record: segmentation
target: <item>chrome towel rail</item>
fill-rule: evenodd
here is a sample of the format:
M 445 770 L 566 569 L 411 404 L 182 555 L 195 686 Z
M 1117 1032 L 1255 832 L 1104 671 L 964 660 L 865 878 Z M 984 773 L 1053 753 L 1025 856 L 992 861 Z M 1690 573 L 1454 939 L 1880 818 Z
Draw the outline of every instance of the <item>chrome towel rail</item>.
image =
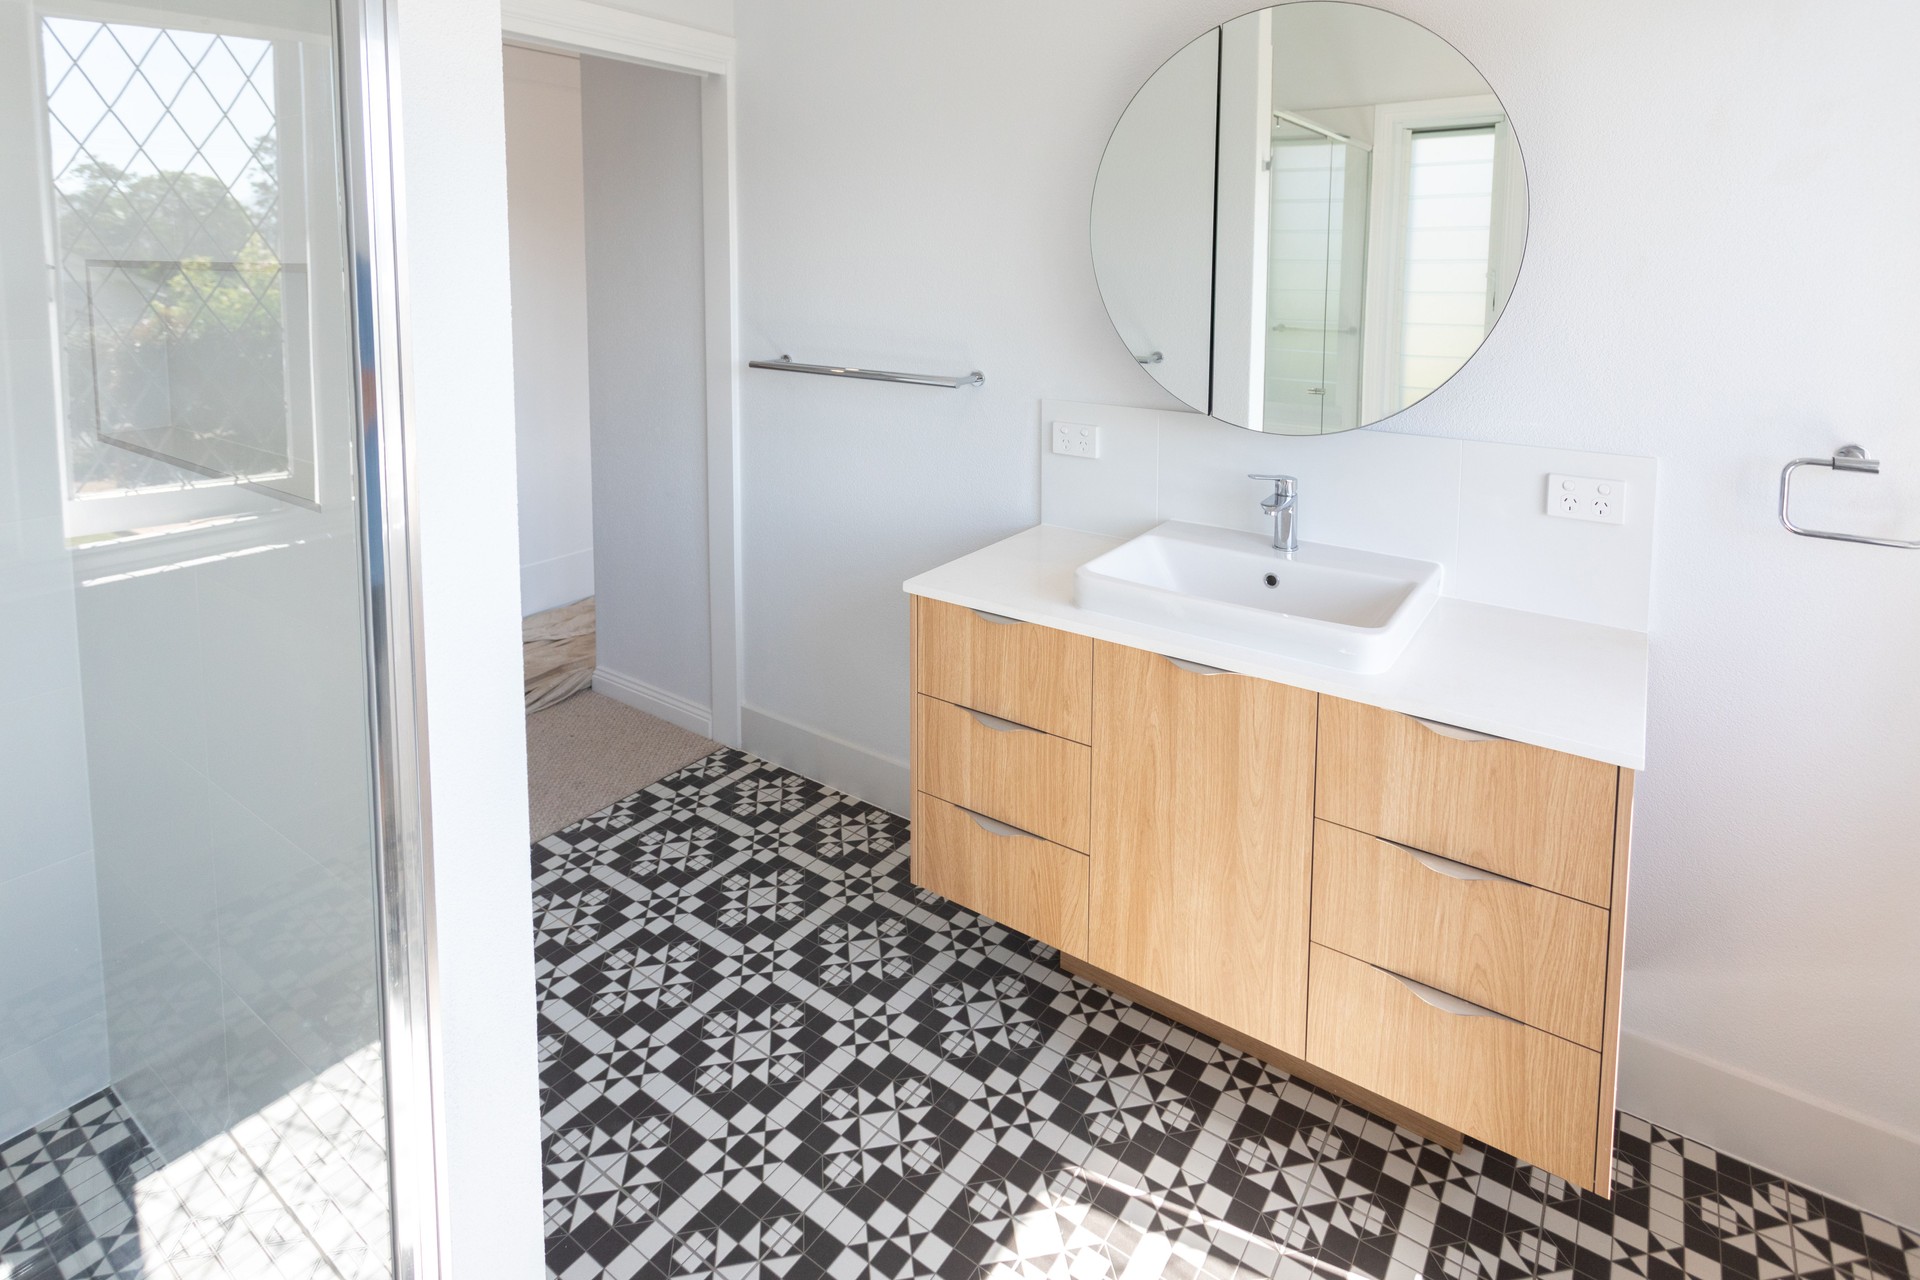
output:
M 1868 457 L 1863 447 L 1851 444 L 1842 447 L 1829 458 L 1798 458 L 1787 463 L 1781 473 L 1779 497 L 1779 518 L 1784 528 L 1795 535 L 1901 549 L 1920 549 L 1920 540 L 1904 540 L 1803 528 L 1792 521 L 1789 512 L 1791 478 L 1796 469 L 1809 466 L 1828 467 L 1836 471 L 1879 474 L 1880 462 Z
M 852 367 L 797 363 L 788 355 L 783 354 L 776 360 L 749 360 L 751 368 L 907 384 L 953 388 L 984 385 L 984 373 L 977 370 L 964 375 L 950 376 L 909 373 Z

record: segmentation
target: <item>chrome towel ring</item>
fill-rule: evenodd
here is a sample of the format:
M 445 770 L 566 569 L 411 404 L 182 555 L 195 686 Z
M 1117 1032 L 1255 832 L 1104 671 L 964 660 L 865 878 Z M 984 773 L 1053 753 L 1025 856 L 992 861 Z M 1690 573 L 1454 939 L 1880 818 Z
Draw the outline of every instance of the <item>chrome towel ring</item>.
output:
M 1836 471 L 1879 474 L 1880 462 L 1868 457 L 1863 447 L 1851 444 L 1842 447 L 1829 458 L 1798 458 L 1787 463 L 1781 473 L 1779 497 L 1779 518 L 1785 530 L 1800 536 L 1900 549 L 1920 549 L 1920 540 L 1904 540 L 1804 528 L 1794 523 L 1789 514 L 1790 490 L 1792 475 L 1796 469 L 1809 466 L 1828 467 Z

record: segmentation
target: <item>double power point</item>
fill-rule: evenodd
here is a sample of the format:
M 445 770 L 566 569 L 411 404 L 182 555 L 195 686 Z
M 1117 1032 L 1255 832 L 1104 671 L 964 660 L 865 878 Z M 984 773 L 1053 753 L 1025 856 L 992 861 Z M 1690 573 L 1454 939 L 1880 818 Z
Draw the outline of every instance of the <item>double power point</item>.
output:
M 1612 524 L 1625 524 L 1626 484 L 1623 480 L 1550 474 L 1547 479 L 1546 514 L 1552 517 Z
M 1055 421 L 1052 425 L 1052 452 L 1061 455 L 1091 459 L 1099 457 L 1099 435 L 1097 425 Z

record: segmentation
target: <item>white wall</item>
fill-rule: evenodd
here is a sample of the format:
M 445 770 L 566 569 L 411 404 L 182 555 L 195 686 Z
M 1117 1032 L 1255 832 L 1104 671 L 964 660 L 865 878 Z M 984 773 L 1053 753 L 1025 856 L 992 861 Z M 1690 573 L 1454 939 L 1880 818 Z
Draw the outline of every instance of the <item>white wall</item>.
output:
M 689 75 L 590 56 L 582 60 L 586 174 L 586 225 L 598 638 L 596 687 L 706 734 L 711 701 L 706 520 L 706 450 L 700 81 Z
M 0 915 L 7 923 L 0 930 L 0 1141 L 107 1084 L 107 1051 L 74 586 L 61 517 L 61 477 L 53 353 L 48 338 L 49 290 L 38 176 L 44 172 L 35 97 L 37 20 L 30 4 L 9 0 L 0 4 Z
M 1763 23 L 1737 0 L 1542 6 L 1525 0 L 1386 0 L 1458 45 L 1501 93 L 1526 152 L 1532 196 L 1528 258 L 1504 319 L 1464 374 L 1394 422 L 1404 431 L 1658 457 L 1662 489 L 1656 548 L 1651 764 L 1640 785 L 1626 1000 L 1626 1102 L 1659 1120 L 1908 1220 L 1920 1220 L 1920 1177 L 1887 1176 L 1920 1131 L 1920 934 L 1911 921 L 1920 892 L 1920 732 L 1920 556 L 1790 538 L 1773 522 L 1773 487 L 1781 462 L 1859 437 L 1889 463 L 1888 475 L 1810 478 L 1859 508 L 1832 519 L 1920 532 L 1920 429 L 1910 404 L 1920 365 L 1911 300 L 1920 289 L 1920 171 L 1891 159 L 1920 149 L 1920 95 L 1906 62 L 1920 38 L 1920 10 L 1898 0 L 1774 0 Z M 905 577 L 1035 520 L 1037 403 L 1042 396 L 1174 408 L 1112 335 L 1088 263 L 1087 205 L 1101 147 L 1130 95 L 1167 54 L 1241 2 L 896 6 L 873 0 L 740 0 L 743 333 L 747 354 L 987 372 L 984 389 L 950 392 L 748 373 L 743 394 L 749 723 L 785 725 L 787 751 L 896 767 L 907 749 Z M 1661 1096 L 1644 1089 L 1636 1063 L 1657 1060 L 1656 1041 L 1708 1064 Z M 1764 1100 L 1725 1116 L 1716 1100 L 1744 1072 Z M 1792 1136 L 1772 1117 L 1796 1105 L 1827 1147 Z
M 517 580 L 515 452 L 501 29 L 495 0 L 408 0 L 398 8 L 406 267 L 410 304 L 407 352 L 411 434 L 417 461 L 439 988 L 440 1058 L 445 1114 L 444 1193 L 449 1205 L 450 1275 L 518 1280 L 542 1275 L 544 1251 L 523 705 Z
M 678 24 L 697 28 L 724 35 L 732 35 L 734 31 L 734 0 L 604 0 L 611 7 Z
M 593 518 L 588 398 L 587 285 L 579 58 L 511 45 L 505 49 L 505 97 L 519 522 L 521 607 L 527 615 L 578 600 L 594 593 Z

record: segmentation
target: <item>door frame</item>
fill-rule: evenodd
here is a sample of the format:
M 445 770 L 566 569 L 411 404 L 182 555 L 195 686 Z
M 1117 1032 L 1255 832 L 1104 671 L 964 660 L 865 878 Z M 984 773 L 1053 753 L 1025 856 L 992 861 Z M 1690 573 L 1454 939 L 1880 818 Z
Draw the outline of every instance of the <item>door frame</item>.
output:
M 706 382 L 705 410 L 710 668 L 710 736 L 728 746 L 742 747 L 741 713 L 743 684 L 740 506 L 740 348 L 739 338 L 735 72 L 736 42 L 732 37 L 650 17 L 589 0 L 503 0 L 501 22 L 503 39 L 691 74 L 700 78 L 701 110 Z

